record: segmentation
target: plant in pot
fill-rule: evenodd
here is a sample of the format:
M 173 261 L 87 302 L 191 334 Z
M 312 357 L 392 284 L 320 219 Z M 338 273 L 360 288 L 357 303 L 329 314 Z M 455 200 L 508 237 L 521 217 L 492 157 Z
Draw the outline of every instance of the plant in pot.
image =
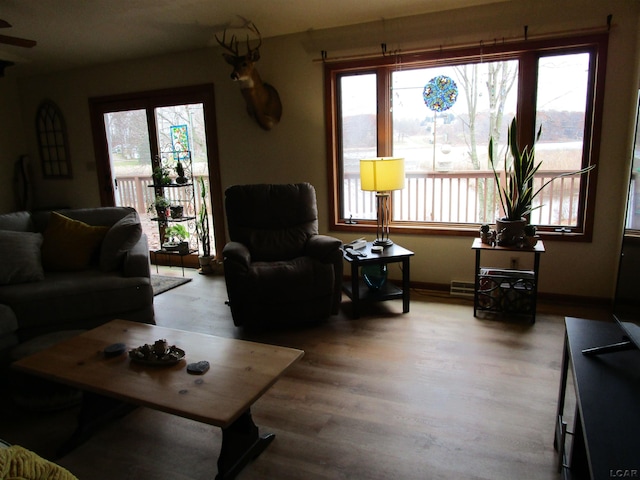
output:
M 164 236 L 165 242 L 162 246 L 164 250 L 173 251 L 177 251 L 180 253 L 188 253 L 189 247 L 188 243 L 185 239 L 189 238 L 189 233 L 183 225 L 179 224 L 169 226 L 165 230 Z
M 153 168 L 152 176 L 154 185 L 167 185 L 171 184 L 170 171 L 168 168 L 162 165 L 158 165 Z
M 184 209 L 183 205 L 172 205 L 168 208 L 170 209 L 171 218 L 176 219 L 184 218 L 183 217 Z
M 488 224 L 483 224 L 480 228 L 480 236 L 482 243 L 487 244 L 492 244 L 494 240 L 494 236 L 495 232 L 492 231 L 490 225 Z
M 199 237 L 202 253 L 199 257 L 200 273 L 207 274 L 214 272 L 211 266 L 212 259 L 210 255 L 210 247 L 209 224 L 208 212 L 206 200 L 206 185 L 202 176 L 199 178 L 201 199 L 201 207 L 198 213 L 197 228 L 197 232 Z
M 169 214 L 170 202 L 166 197 L 162 196 L 156 196 L 155 200 L 149 207 L 148 211 L 150 212 L 155 209 L 158 219 L 163 221 L 166 220 Z
M 523 242 L 525 247 L 532 248 L 536 245 L 540 236 L 536 235 L 537 229 L 535 225 L 528 224 L 524 228 L 524 237 Z
M 494 157 L 494 145 L 493 138 L 490 138 L 488 150 L 490 164 L 493 171 L 500 201 L 505 216 L 496 220 L 496 227 L 497 241 L 499 245 L 514 245 L 523 243 L 523 238 L 525 237 L 524 228 L 527 224 L 527 216 L 534 210 L 543 205 L 532 206 L 533 201 L 548 184 L 560 177 L 586 173 L 595 167 L 594 165 L 572 172 L 568 172 L 557 175 L 548 180 L 535 191 L 533 185 L 534 176 L 541 166 L 542 162 L 535 163 L 535 144 L 540 138 L 542 131 L 542 126 L 537 132 L 533 147 L 526 146 L 520 150 L 517 139 L 517 125 L 515 117 L 508 128 L 508 147 L 505 156 L 505 182 L 501 181 Z M 509 163 L 509 153 L 511 158 Z
M 178 160 L 176 165 L 175 167 L 175 171 L 177 176 L 176 181 L 177 184 L 185 184 L 189 181 L 188 180 L 185 175 L 185 171 L 183 166 L 180 160 Z

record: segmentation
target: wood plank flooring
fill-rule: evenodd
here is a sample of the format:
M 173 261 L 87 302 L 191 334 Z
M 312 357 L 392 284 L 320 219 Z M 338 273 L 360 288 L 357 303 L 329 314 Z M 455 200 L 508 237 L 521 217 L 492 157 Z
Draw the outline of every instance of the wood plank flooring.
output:
M 412 290 L 411 311 L 403 316 L 401 300 L 375 304 L 365 309 L 360 320 L 349 319 L 349 300 L 345 297 L 341 314 L 315 326 L 255 332 L 234 328 L 228 307 L 223 276 L 202 276 L 188 269 L 193 281 L 154 298 L 158 325 L 229 337 L 246 339 L 303 349 L 306 355 L 251 408 L 260 431 L 276 433 L 276 439 L 264 453 L 241 472 L 238 480 L 289 479 L 417 480 L 436 479 L 557 479 L 553 436 L 565 315 L 607 319 L 607 312 L 584 307 L 540 304 L 535 325 L 512 321 L 479 320 L 473 317 L 472 301 Z M 197 480 L 214 478 L 221 439 L 220 429 L 142 408 L 103 428 L 91 440 L 57 461 L 83 479 L 152 479 Z M 3 406 L 1 437 L 47 456 L 71 432 L 74 411 L 33 415 Z M 161 268 L 161 274 L 180 275 L 180 269 Z

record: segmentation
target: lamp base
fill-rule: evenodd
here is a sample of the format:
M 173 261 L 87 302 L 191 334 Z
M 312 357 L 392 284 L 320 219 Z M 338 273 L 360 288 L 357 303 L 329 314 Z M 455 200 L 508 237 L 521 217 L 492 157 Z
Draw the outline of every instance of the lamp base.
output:
M 375 246 L 381 246 L 384 248 L 392 246 L 394 243 L 394 242 L 387 238 L 388 239 L 378 239 L 374 240 L 372 244 Z

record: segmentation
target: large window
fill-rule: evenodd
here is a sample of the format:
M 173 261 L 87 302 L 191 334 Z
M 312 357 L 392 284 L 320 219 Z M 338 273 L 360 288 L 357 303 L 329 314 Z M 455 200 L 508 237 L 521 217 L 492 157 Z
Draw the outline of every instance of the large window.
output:
M 598 162 L 599 135 L 607 40 L 606 35 L 499 45 L 455 51 L 406 55 L 339 63 L 327 63 L 325 67 L 330 169 L 333 173 L 334 229 L 365 231 L 375 224 L 375 193 L 359 190 L 359 159 L 386 156 L 405 157 L 405 189 L 393 193 L 391 227 L 395 232 L 476 234 L 479 224 L 492 223 L 502 215 L 487 154 L 489 139 L 493 137 L 503 159 L 508 125 L 515 116 L 518 120 L 520 144 L 532 146 L 537 128 L 542 127 L 542 135 L 536 146 L 536 159 L 542 163 L 532 188 L 538 188 L 551 178 Z M 549 184 L 536 199 L 530 221 L 544 234 L 573 239 L 591 239 L 597 168 L 587 175 L 562 177 Z

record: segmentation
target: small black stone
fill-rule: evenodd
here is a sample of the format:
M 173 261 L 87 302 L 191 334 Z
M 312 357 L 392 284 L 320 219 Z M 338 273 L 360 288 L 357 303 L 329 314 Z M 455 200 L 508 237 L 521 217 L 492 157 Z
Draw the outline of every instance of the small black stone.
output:
M 187 372 L 191 374 L 202 374 L 209 370 L 210 365 L 208 361 L 198 361 L 200 362 L 191 363 L 187 365 Z
M 123 343 L 115 343 L 106 347 L 103 351 L 103 352 L 106 357 L 113 357 L 118 356 L 124 353 L 126 349 L 126 345 Z

